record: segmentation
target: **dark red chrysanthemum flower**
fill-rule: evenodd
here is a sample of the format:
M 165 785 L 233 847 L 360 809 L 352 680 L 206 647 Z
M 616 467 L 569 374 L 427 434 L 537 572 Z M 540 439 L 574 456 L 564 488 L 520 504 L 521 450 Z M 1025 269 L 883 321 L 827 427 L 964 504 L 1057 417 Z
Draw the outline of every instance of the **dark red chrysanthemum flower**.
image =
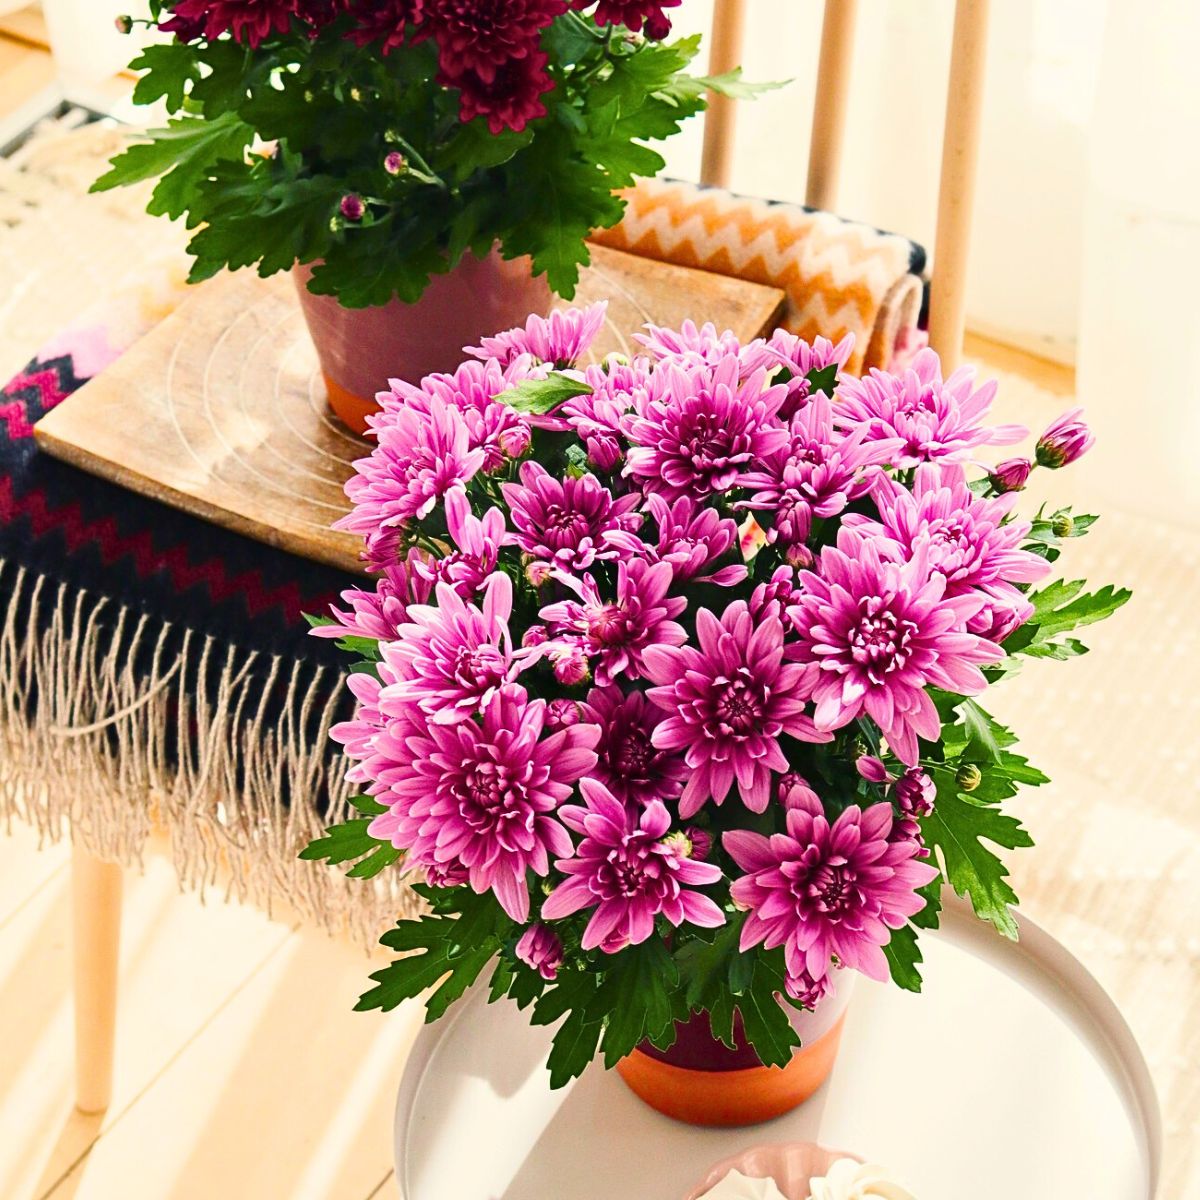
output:
M 180 40 L 189 41 L 200 36 L 212 39 L 230 31 L 234 38 L 255 48 L 274 33 L 287 33 L 299 6 L 298 0 L 179 0 L 174 4 L 171 17 L 159 24 L 163 30 L 176 33 Z
M 464 123 L 478 116 L 485 116 L 492 133 L 500 133 L 506 128 L 521 132 L 529 121 L 545 115 L 546 109 L 539 97 L 554 86 L 544 69 L 548 56 L 538 49 L 522 57 L 510 59 L 493 72 L 492 78 L 486 81 L 471 71 L 455 78 L 439 75 L 442 85 L 460 88 L 460 118 Z
M 470 73 L 489 88 L 501 72 L 508 72 L 512 60 L 528 58 L 537 51 L 541 30 L 567 10 L 566 0 L 426 0 L 427 29 L 438 42 L 440 70 L 451 86 L 460 86 L 458 79 Z
M 633 31 L 644 31 L 646 36 L 654 40 L 663 40 L 671 31 L 670 20 L 663 10 L 678 6 L 681 0 L 599 0 L 594 15 L 595 22 L 601 25 L 622 25 Z M 590 7 L 595 0 L 572 0 L 573 7 L 580 11 Z
M 349 8 L 357 23 L 347 36 L 359 46 L 379 42 L 385 55 L 405 42 L 406 33 L 418 24 L 424 16 L 425 0 L 349 0 Z

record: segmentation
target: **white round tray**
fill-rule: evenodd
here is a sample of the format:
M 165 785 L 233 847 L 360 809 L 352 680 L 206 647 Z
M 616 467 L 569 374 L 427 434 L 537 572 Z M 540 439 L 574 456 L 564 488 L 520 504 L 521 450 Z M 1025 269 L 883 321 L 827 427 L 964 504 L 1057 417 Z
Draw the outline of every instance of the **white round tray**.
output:
M 1023 916 L 1019 943 L 1007 943 L 958 904 L 946 908 L 941 932 L 923 937 L 925 989 L 919 996 L 860 979 L 849 1008 L 839 1060 L 827 1085 L 795 1112 L 761 1126 L 729 1130 L 695 1129 L 662 1116 L 641 1103 L 614 1074 L 596 1064 L 569 1088 L 552 1093 L 545 1068 L 551 1030 L 533 1027 L 511 1001 L 488 1006 L 484 990 L 473 991 L 441 1022 L 421 1030 L 400 1083 L 395 1129 L 396 1173 L 404 1200 L 680 1200 L 715 1161 L 758 1143 L 805 1139 L 888 1165 L 921 1200 L 1153 1200 L 1159 1172 L 1161 1133 L 1157 1101 L 1144 1060 L 1124 1020 L 1100 986 L 1063 947 Z

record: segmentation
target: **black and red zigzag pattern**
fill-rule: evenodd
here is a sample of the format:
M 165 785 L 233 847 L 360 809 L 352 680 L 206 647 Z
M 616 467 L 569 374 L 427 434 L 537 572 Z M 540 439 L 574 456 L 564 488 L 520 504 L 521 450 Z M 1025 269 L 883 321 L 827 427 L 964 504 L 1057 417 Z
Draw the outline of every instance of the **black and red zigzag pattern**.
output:
M 346 575 L 254 542 L 108 483 L 39 452 L 32 434 L 36 420 L 84 384 L 69 356 L 32 362 L 0 391 L 0 556 L 67 584 L 103 596 L 177 626 L 185 626 L 235 644 L 302 659 L 332 662 L 329 644 L 308 638 L 301 613 L 323 611 L 330 597 L 353 581 Z

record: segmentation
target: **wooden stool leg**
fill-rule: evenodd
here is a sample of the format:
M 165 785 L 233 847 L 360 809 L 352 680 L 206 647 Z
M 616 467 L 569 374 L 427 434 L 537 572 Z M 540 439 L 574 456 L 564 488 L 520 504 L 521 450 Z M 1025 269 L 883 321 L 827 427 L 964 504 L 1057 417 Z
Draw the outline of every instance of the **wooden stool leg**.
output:
M 76 1105 L 83 1114 L 103 1112 L 110 1102 L 112 1087 L 120 926 L 123 878 L 122 868 L 75 847 L 72 860 L 76 1090 Z

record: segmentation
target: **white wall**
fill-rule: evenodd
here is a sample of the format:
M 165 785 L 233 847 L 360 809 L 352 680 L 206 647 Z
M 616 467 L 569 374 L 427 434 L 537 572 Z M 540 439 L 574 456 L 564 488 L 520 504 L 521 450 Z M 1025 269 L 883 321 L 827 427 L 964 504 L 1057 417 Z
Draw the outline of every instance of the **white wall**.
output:
M 992 15 L 979 194 L 972 252 L 968 317 L 973 326 L 1061 358 L 1073 356 L 1078 312 L 1087 136 L 1103 37 L 1105 0 L 995 0 Z M 932 250 L 953 0 L 860 0 L 840 213 L 916 238 Z M 793 79 L 787 88 L 741 106 L 733 183 L 736 191 L 802 201 L 823 3 L 818 0 L 750 0 L 744 68 L 751 79 Z M 700 134 L 698 123 L 668 148 L 668 172 L 687 179 L 698 177 Z M 686 0 L 673 12 L 678 32 L 709 32 L 712 0 Z

